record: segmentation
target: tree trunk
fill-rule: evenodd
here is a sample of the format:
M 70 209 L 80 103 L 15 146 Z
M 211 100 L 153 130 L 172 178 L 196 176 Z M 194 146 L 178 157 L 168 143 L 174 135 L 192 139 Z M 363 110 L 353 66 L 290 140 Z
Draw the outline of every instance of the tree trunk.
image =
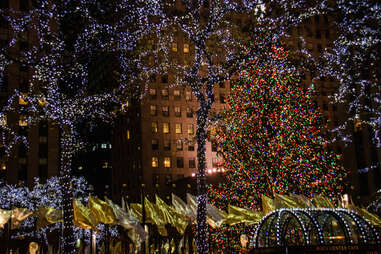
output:
M 73 198 L 71 182 L 71 168 L 73 149 L 73 128 L 70 126 L 65 126 L 60 130 L 62 131 L 61 136 L 60 146 L 61 150 L 61 158 L 60 171 L 62 191 L 63 213 L 63 218 L 62 243 L 62 247 L 63 253 L 67 254 L 71 254 L 75 252 L 74 226 L 73 223 L 73 204 L 72 200 Z
M 207 254 L 209 249 L 208 242 L 208 227 L 206 223 L 206 211 L 207 193 L 206 178 L 205 171 L 206 161 L 205 157 L 206 145 L 206 133 L 205 126 L 206 128 L 207 111 L 200 106 L 200 108 L 197 112 L 197 128 L 196 132 L 197 146 L 198 172 L 197 177 L 197 235 L 197 253 L 202 254 Z

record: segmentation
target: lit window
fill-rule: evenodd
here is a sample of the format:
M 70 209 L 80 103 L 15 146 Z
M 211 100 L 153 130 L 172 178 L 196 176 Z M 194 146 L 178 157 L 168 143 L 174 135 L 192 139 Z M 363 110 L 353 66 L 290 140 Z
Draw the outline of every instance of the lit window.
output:
M 26 93 L 22 93 L 20 97 L 19 95 L 19 105 L 27 105 L 28 104 L 26 100 L 27 94 Z
M 179 106 L 175 106 L 174 110 L 175 112 L 175 116 L 177 117 L 181 117 L 181 107 Z
M 23 127 L 28 126 L 28 124 L 27 120 L 25 116 L 20 116 L 19 121 L 19 126 Z
M 4 126 L 7 125 L 7 119 L 6 115 L 0 113 L 0 126 Z
M 192 92 L 188 90 L 186 90 L 185 93 L 185 98 L 187 101 L 191 101 L 192 99 Z
M 152 157 L 152 167 L 157 168 L 158 166 L 158 157 Z
M 126 137 L 128 141 L 131 137 L 130 138 L 131 133 L 130 135 L 130 130 L 127 130 L 126 133 Z
M 176 141 L 176 150 L 178 151 L 182 151 L 183 149 L 183 141 L 180 139 Z
M 164 99 L 168 100 L 169 98 L 169 94 L 168 89 L 162 89 L 161 92 L 162 99 Z
M 103 163 L 102 168 L 109 168 L 109 165 L 107 161 Z
M 152 133 L 157 133 L 158 131 L 158 123 L 156 122 L 152 122 Z
M 212 152 L 217 152 L 217 143 L 216 142 L 212 142 L 211 144 L 211 148 Z
M 156 116 L 157 114 L 157 106 L 155 105 L 150 105 L 150 115 L 152 116 Z
M 174 99 L 176 100 L 180 100 L 181 98 L 181 94 L 180 90 L 176 90 L 178 89 L 174 90 Z
M 163 133 L 168 134 L 170 132 L 169 123 L 163 123 Z
M 101 148 L 104 149 L 108 148 L 107 147 L 107 144 L 101 144 Z
M 185 53 L 189 53 L 189 44 L 188 43 L 184 43 L 184 47 L 183 52 Z
M 162 115 L 165 116 L 169 116 L 169 106 L 162 106 Z
M 171 158 L 169 157 L 164 157 L 164 167 L 166 168 L 170 168 L 171 166 Z
M 177 44 L 178 43 L 174 42 L 172 44 L 172 50 L 173 52 L 177 52 Z
M 156 89 L 154 88 L 150 88 L 149 92 L 151 100 L 152 99 L 156 99 L 157 93 L 156 94 Z
M 175 127 L 176 131 L 176 134 L 181 134 L 182 132 L 182 124 L 180 123 L 176 123 Z
M 194 133 L 194 128 L 193 124 L 188 124 L 188 133 L 189 135 L 193 135 Z

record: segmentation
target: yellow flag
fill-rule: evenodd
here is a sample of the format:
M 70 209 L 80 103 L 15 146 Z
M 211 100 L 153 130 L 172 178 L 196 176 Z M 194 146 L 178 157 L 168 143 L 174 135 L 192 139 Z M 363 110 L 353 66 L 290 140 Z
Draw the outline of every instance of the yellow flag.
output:
M 187 205 L 189 210 L 195 215 L 197 214 L 197 201 L 196 197 L 188 193 L 187 194 Z
M 303 195 L 295 194 L 291 193 L 290 196 L 290 197 L 294 202 L 298 204 L 299 207 L 304 208 L 313 208 L 313 204 L 312 203 L 308 198 Z
M 186 216 L 189 220 L 194 221 L 196 220 L 196 215 L 192 212 L 184 201 L 180 198 L 174 194 L 172 192 L 172 205 L 176 211 L 178 213 L 182 215 L 182 216 Z
M 6 210 L 0 209 L 0 229 L 4 227 L 3 226 L 7 223 L 11 216 L 12 212 L 11 210 Z
M 46 207 L 39 207 L 37 211 L 37 228 L 38 230 L 50 224 L 58 223 L 63 221 L 63 212 L 62 210 L 54 209 L 55 208 L 44 206 Z
M 96 225 L 97 227 L 98 222 L 89 209 L 82 204 L 79 200 L 75 199 L 73 200 L 74 220 L 74 225 L 78 227 L 88 229 L 92 229 L 96 230 Z
M 133 230 L 138 236 L 133 237 L 142 241 L 145 239 L 146 235 L 144 228 L 140 225 L 139 220 L 139 219 L 133 216 L 132 215 L 129 211 L 126 211 L 117 205 L 115 204 L 110 200 L 106 198 L 106 202 L 111 206 L 116 217 L 116 224 L 117 224 L 123 227 L 128 230 Z
M 116 224 L 116 219 L 115 215 L 111 206 L 104 201 L 90 195 L 88 201 L 88 205 L 90 210 L 93 215 L 97 220 L 98 221 L 105 224 Z
M 314 197 L 312 201 L 313 205 L 317 208 L 335 208 L 335 206 L 331 203 L 329 199 L 326 198 L 321 195 L 318 195 Z
M 166 231 L 165 224 L 166 224 L 164 220 L 164 219 L 159 211 L 159 207 L 158 209 L 157 206 L 149 201 L 148 198 L 145 198 L 145 200 L 146 216 L 152 220 L 157 227 L 160 235 L 164 236 L 168 236 L 167 229 Z
M 11 219 L 11 229 L 14 229 L 18 227 L 22 222 L 23 221 L 28 217 L 34 213 L 30 211 L 25 208 L 15 208 L 12 210 Z
M 113 254 L 118 254 L 122 253 L 122 250 L 121 241 L 116 242 L 115 244 L 112 242 L 110 242 L 110 253 Z
M 207 204 L 206 208 L 207 210 L 207 221 L 211 227 L 212 226 L 214 228 L 221 226 L 222 223 L 224 222 L 225 218 L 227 215 L 226 213 L 216 208 L 208 203 Z
M 156 194 L 156 205 L 159 209 L 162 214 L 162 216 L 167 224 L 170 224 L 177 229 L 177 230 L 181 235 L 184 234 L 186 228 L 188 223 L 187 218 L 187 217 L 178 213 L 177 212 L 175 208 L 168 205 L 159 197 Z
M 274 200 L 275 206 L 277 209 L 282 208 L 300 208 L 299 204 L 289 196 L 285 195 L 283 195 L 275 193 L 274 196 Z
M 247 209 L 229 205 L 228 208 L 228 213 L 225 219 L 224 223 L 225 223 L 229 225 L 233 225 L 241 223 L 245 223 L 254 224 L 259 222 L 263 216 L 263 213 L 260 211 L 254 211 Z
M 264 195 L 261 196 L 262 202 L 262 206 L 263 214 L 266 215 L 276 209 L 275 208 L 274 200 Z
M 349 207 L 350 209 L 355 211 L 356 212 L 361 216 L 370 221 L 373 225 L 377 227 L 381 227 L 381 217 L 380 219 L 377 215 L 370 212 L 364 208 L 361 208 L 353 205 L 349 205 Z

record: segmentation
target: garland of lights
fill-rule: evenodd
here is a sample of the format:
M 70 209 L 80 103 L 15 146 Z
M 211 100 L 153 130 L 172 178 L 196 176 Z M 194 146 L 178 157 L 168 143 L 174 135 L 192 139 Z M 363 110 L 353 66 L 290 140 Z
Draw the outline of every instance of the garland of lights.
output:
M 298 222 L 297 228 L 298 226 L 302 231 L 302 239 L 298 239 L 304 241 L 304 245 L 311 245 L 310 239 L 317 234 L 317 245 L 324 245 L 331 244 L 323 237 L 327 234 L 330 234 L 329 229 L 325 224 L 332 218 L 335 220 L 342 229 L 345 235 L 345 239 L 346 244 L 366 244 L 380 245 L 380 241 L 379 234 L 375 227 L 369 222 L 354 212 L 346 209 L 339 209 L 322 208 L 318 209 L 281 209 L 273 211 L 267 215 L 260 221 L 251 237 L 250 246 L 256 248 L 283 246 L 285 237 L 278 232 L 284 232 L 284 230 L 290 221 L 286 219 L 286 215 L 291 216 Z M 361 237 L 358 237 L 357 243 L 354 240 L 353 234 L 357 234 L 360 233 Z M 275 229 L 275 232 L 270 230 Z

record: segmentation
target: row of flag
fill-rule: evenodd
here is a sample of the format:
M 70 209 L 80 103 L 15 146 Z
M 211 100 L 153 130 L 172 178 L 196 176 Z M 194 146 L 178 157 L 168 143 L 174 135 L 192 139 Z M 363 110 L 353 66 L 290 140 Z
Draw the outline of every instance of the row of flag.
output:
M 111 225 L 119 225 L 127 229 L 130 237 L 136 243 L 144 241 L 146 233 L 141 224 L 143 220 L 142 209 L 142 204 L 132 203 L 123 208 L 115 204 L 110 200 L 106 198 L 105 201 L 93 196 L 89 196 L 87 206 L 83 205 L 78 199 L 73 200 L 74 219 L 73 224 L 80 228 L 96 230 L 99 223 Z M 207 222 L 213 228 L 221 226 L 223 224 L 233 225 L 241 223 L 252 224 L 256 224 L 267 214 L 274 210 L 282 208 L 335 208 L 335 205 L 328 199 L 320 195 L 316 196 L 311 200 L 301 195 L 292 194 L 286 195 L 275 194 L 273 199 L 263 195 L 262 198 L 262 210 L 258 211 L 229 205 L 227 213 L 207 203 Z M 161 236 L 169 236 L 165 226 L 169 224 L 176 228 L 179 233 L 183 235 L 188 225 L 195 223 L 197 211 L 197 201 L 196 197 L 188 193 L 186 199 L 186 203 L 180 198 L 172 193 L 172 205 L 169 205 L 156 195 L 154 204 L 147 198 L 144 199 L 145 214 L 145 223 L 155 224 Z M 6 210 L 0 209 L 0 229 L 10 220 L 12 229 L 17 228 L 23 220 L 32 215 L 37 216 L 37 230 L 51 224 L 63 221 L 63 211 L 49 207 L 39 207 L 36 212 L 29 211 L 25 208 L 15 208 L 11 210 Z M 350 205 L 349 208 L 370 221 L 376 226 L 381 227 L 381 219 L 376 215 L 371 213 L 365 209 Z

